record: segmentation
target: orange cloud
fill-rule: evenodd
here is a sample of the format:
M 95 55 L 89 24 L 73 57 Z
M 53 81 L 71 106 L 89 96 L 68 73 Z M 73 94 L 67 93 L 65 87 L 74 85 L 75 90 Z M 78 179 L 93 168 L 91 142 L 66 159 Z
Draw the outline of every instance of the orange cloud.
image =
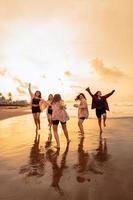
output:
M 119 80 L 120 78 L 124 76 L 124 73 L 116 67 L 109 68 L 104 66 L 104 64 L 102 60 L 98 58 L 96 58 L 92 60 L 92 66 L 95 70 L 97 73 L 98 74 L 107 80 L 115 81 L 115 82 Z
M 5 75 L 7 71 L 7 69 L 5 68 L 0 67 L 0 76 L 5 76 Z
M 16 88 L 18 93 L 19 93 L 19 95 L 23 96 L 27 94 L 27 92 L 22 89 L 23 88 L 18 87 Z
M 72 76 L 72 73 L 69 71 L 65 71 L 64 74 L 65 76 L 70 77 Z

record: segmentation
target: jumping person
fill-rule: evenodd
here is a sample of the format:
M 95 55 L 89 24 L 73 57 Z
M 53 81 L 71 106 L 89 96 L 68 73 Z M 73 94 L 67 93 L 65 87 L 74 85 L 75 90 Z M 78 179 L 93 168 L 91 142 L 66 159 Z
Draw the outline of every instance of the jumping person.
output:
M 84 133 L 84 130 L 83 123 L 85 119 L 87 119 L 89 114 L 87 102 L 85 95 L 82 93 L 81 93 L 76 97 L 75 101 L 79 101 L 81 103 L 79 104 L 73 104 L 75 105 L 73 106 L 78 108 L 78 117 L 79 121 L 78 119 L 78 124 L 80 131 L 83 137 Z
M 32 111 L 32 112 L 34 120 L 36 127 L 37 130 L 40 129 L 40 115 L 41 111 L 40 107 L 40 103 L 44 101 L 41 96 L 41 92 L 37 90 L 33 95 L 31 88 L 31 84 L 29 82 L 29 88 L 28 88 L 30 96 L 31 96 Z
M 98 91 L 94 94 L 92 94 L 89 87 L 85 90 L 91 95 L 92 99 L 92 109 L 96 109 L 96 115 L 98 119 L 98 122 L 100 130 L 100 134 L 102 134 L 103 130 L 102 129 L 102 116 L 103 118 L 103 125 L 105 128 L 106 124 L 107 115 L 106 113 L 107 109 L 109 112 L 109 107 L 108 105 L 107 98 L 111 96 L 115 91 L 116 90 L 111 90 L 113 91 L 103 96 L 102 95 L 101 91 Z
M 55 94 L 53 98 L 52 107 L 52 117 L 53 131 L 55 139 L 57 144 L 56 148 L 60 148 L 60 142 L 58 134 L 58 126 L 59 122 L 61 123 L 64 134 L 67 140 L 67 143 L 71 142 L 70 141 L 68 134 L 67 125 L 67 120 L 69 120 L 69 117 L 66 111 L 66 105 L 65 105 L 63 100 L 62 99 L 60 94 Z

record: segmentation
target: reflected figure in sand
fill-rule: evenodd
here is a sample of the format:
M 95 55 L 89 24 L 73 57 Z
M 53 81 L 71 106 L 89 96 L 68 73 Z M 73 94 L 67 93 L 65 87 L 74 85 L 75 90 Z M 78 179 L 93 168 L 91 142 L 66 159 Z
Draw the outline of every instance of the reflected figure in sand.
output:
M 97 168 L 93 154 L 89 154 L 88 152 L 84 150 L 84 145 L 83 147 L 84 141 L 85 138 L 81 137 L 80 140 L 78 147 L 78 164 L 75 165 L 75 167 L 77 171 L 78 174 L 77 179 L 78 182 L 82 183 L 86 181 L 90 182 L 90 178 L 88 176 L 88 172 L 91 171 L 96 174 L 104 174 L 98 169 Z
M 103 126 L 106 127 L 106 122 L 107 116 L 106 111 L 108 110 L 109 112 L 109 108 L 108 104 L 107 99 L 108 98 L 115 92 L 115 90 L 111 90 L 113 91 L 103 96 L 102 95 L 101 91 L 97 91 L 95 94 L 91 94 L 93 93 L 91 92 L 89 87 L 85 89 L 87 90 L 85 91 L 89 91 L 88 92 L 92 98 L 92 107 L 90 108 L 95 109 L 96 109 L 96 115 L 98 119 L 98 124 L 100 129 L 100 133 L 101 135 L 103 131 L 102 126 L 102 116 L 103 118 Z
M 102 138 L 102 136 L 100 136 L 99 139 L 99 147 L 96 149 L 97 153 L 95 156 L 95 158 L 99 161 L 103 161 L 101 162 L 106 161 L 110 158 L 110 154 L 109 156 L 107 146 L 107 142 L 106 138 Z
M 45 144 L 45 148 L 47 148 L 51 146 L 52 140 L 52 131 L 53 130 L 49 129 L 48 138 Z
M 30 156 L 29 164 L 21 167 L 20 172 L 20 174 L 25 174 L 27 178 L 28 177 L 35 176 L 40 177 L 44 175 L 45 160 L 44 151 L 41 147 L 40 149 L 39 143 L 40 145 L 40 133 L 39 135 L 37 131 L 36 132 L 34 143 L 31 149 Z
M 52 178 L 52 182 L 51 186 L 55 188 L 55 189 L 61 196 L 64 195 L 63 189 L 61 188 L 59 184 L 60 180 L 63 175 L 63 172 L 66 168 L 67 170 L 66 160 L 69 149 L 69 143 L 68 143 L 64 152 L 62 156 L 61 162 L 59 167 L 58 160 L 58 158 L 60 151 L 58 148 L 55 152 L 53 149 L 48 149 L 46 153 L 46 157 L 48 161 L 52 164 L 53 174 Z

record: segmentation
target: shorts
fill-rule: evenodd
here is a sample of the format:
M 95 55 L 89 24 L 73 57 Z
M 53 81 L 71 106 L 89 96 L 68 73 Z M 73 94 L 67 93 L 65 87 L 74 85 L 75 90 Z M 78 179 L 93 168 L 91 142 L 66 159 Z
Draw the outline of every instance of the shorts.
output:
M 54 125 L 58 125 L 59 123 L 59 121 L 62 125 L 65 124 L 66 124 L 66 122 L 62 122 L 58 120 L 52 120 L 52 124 Z
M 102 118 L 100 117 L 104 114 L 106 114 L 106 110 L 104 109 L 96 109 L 96 114 L 97 118 Z
M 48 114 L 51 115 L 52 115 L 52 109 L 48 109 Z
M 83 120 L 87 119 L 85 117 L 80 117 L 79 119 Z
M 41 113 L 40 107 L 38 106 L 36 107 L 32 107 L 32 113 Z

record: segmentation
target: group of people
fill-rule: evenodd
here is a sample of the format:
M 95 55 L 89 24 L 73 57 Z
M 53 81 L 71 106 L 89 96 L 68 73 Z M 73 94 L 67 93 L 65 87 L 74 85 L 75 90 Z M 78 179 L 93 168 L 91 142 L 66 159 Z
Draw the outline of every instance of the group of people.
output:
M 50 94 L 47 101 L 42 98 L 41 93 L 40 91 L 36 91 L 34 94 L 31 89 L 31 84 L 29 84 L 29 93 L 31 97 L 31 103 L 33 116 L 37 131 L 41 128 L 40 125 L 40 115 L 41 111 L 47 108 L 47 116 L 49 127 L 49 129 L 53 128 L 53 131 L 57 146 L 56 147 L 56 148 L 60 148 L 60 142 L 58 132 L 58 126 L 60 122 L 68 144 L 70 140 L 67 128 L 67 121 L 69 120 L 69 116 L 66 110 L 67 108 L 65 103 L 60 94 L 56 94 L 54 95 Z M 102 119 L 104 128 L 106 125 L 106 120 L 107 118 L 106 113 L 107 109 L 109 112 L 109 107 L 108 105 L 107 98 L 111 96 L 115 91 L 115 90 L 103 96 L 102 95 L 101 91 L 97 91 L 94 95 L 90 90 L 90 88 L 86 88 L 86 91 L 91 95 L 92 99 L 92 109 L 96 109 L 96 115 L 98 119 L 98 122 L 100 130 L 101 135 L 103 131 L 102 126 Z M 88 120 L 89 112 L 88 107 L 87 100 L 84 94 L 80 93 L 75 99 L 75 101 L 80 103 L 78 103 L 74 104 L 74 108 L 78 108 L 78 124 L 82 137 L 84 134 L 84 128 L 83 123 L 87 118 Z

